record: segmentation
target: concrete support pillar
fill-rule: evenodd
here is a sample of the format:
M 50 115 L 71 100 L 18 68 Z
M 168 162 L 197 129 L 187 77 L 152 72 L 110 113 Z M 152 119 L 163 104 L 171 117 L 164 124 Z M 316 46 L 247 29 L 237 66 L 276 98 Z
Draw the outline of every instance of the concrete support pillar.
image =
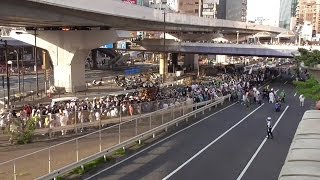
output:
M 48 50 L 53 65 L 54 71 L 54 85 L 58 87 L 64 87 L 67 92 L 82 91 L 86 89 L 85 76 L 85 61 L 87 57 L 91 50 L 99 47 L 105 44 L 113 43 L 124 38 L 130 37 L 130 33 L 126 31 L 110 30 L 93 30 L 91 31 L 37 31 L 37 46 L 43 49 Z M 24 33 L 20 33 L 15 31 L 11 31 L 10 36 L 13 38 L 32 45 L 35 43 L 33 34 Z
M 179 54 L 177 53 L 172 53 L 171 57 L 172 59 L 173 72 L 174 74 L 176 70 L 177 72 L 178 62 L 178 58 Z
M 153 62 L 156 62 L 156 57 L 155 53 L 152 53 L 152 57 L 151 58 Z
M 184 64 L 189 68 L 192 68 L 190 69 L 188 70 L 195 71 L 195 69 L 198 73 L 199 75 L 199 55 L 197 54 L 187 54 L 186 53 L 185 58 Z
M 168 54 L 165 58 L 165 54 L 163 53 L 161 53 L 160 56 L 160 64 L 159 71 L 160 75 L 162 75 L 164 79 L 167 77 L 168 71 L 168 60 L 167 58 Z
M 172 64 L 176 66 L 178 66 L 178 58 L 179 54 L 177 53 L 172 53 L 172 57 L 171 55 L 172 59 Z
M 199 77 L 200 73 L 199 60 L 199 55 L 198 54 L 194 54 L 194 67 L 196 71 L 197 69 L 197 74 Z
M 193 71 L 194 69 L 194 58 L 193 54 L 185 54 L 184 64 L 187 68 L 187 71 Z
M 98 51 L 97 49 L 93 49 L 91 52 L 91 57 L 92 55 L 91 59 L 92 57 L 91 61 L 92 59 L 92 67 L 91 65 L 92 69 L 97 69 L 97 63 L 98 65 L 97 61 Z

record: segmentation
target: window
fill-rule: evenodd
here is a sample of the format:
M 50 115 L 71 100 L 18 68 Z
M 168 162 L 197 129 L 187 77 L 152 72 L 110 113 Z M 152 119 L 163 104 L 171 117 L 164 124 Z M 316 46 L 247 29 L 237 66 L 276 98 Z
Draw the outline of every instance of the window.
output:
M 198 13 L 199 11 L 199 9 L 195 9 L 195 13 Z
M 199 2 L 195 2 L 196 5 L 200 3 Z

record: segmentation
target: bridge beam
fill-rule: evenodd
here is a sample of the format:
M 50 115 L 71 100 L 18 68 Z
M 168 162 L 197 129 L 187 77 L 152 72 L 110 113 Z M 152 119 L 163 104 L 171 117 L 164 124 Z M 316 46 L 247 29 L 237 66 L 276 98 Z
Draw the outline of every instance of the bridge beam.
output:
M 85 78 L 85 61 L 88 55 L 92 49 L 97 48 L 108 43 L 113 43 L 123 38 L 129 37 L 129 33 L 125 31 L 109 30 L 94 30 L 90 31 L 38 31 L 36 37 L 36 45 L 41 48 L 48 50 L 51 59 L 54 67 L 54 85 L 58 87 L 64 87 L 67 92 L 82 91 L 86 89 Z M 23 32 L 11 31 L 10 35 L 11 37 L 29 44 L 34 45 L 35 41 L 34 34 Z

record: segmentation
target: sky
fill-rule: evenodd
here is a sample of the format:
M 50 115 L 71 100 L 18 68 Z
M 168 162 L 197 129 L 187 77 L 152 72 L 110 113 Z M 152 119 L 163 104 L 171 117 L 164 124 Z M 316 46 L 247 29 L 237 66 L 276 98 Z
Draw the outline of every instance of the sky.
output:
M 248 20 L 253 20 L 257 17 L 262 17 L 265 19 L 270 19 L 279 20 L 279 16 L 280 0 L 247 0 L 247 6 Z

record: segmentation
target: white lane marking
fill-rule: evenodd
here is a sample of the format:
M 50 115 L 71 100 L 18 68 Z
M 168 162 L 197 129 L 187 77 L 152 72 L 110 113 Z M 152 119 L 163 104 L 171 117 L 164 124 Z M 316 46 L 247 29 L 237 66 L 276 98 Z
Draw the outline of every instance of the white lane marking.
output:
M 250 166 L 253 161 L 259 152 L 260 151 L 267 140 L 267 138 L 266 136 L 258 148 L 249 161 L 238 177 L 237 180 L 241 180 L 241 179 L 246 172 L 247 170 Z M 280 121 L 285 113 L 289 107 L 290 106 L 286 106 L 285 110 L 282 113 L 275 124 L 274 125 L 271 131 L 275 131 L 273 130 L 275 129 L 277 125 Z
M 176 135 L 192 127 L 209 118 L 220 112 L 229 108 L 238 103 L 234 103 L 230 105 L 208 116 L 198 121 L 193 124 L 182 129 L 167 137 L 155 143 L 140 151 L 132 155 L 127 158 L 122 160 L 115 164 L 107 168 L 102 170 L 87 178 L 84 180 L 88 180 L 91 179 L 100 174 L 122 163 L 138 155 L 151 148 Z
M 293 75 L 290 77 L 293 78 L 295 76 Z
M 286 80 L 284 84 L 287 84 L 287 82 Z
M 295 92 L 294 97 L 297 95 L 297 92 Z
M 212 145 L 218 141 L 220 139 L 245 120 L 252 114 L 264 105 L 264 103 L 258 107 L 242 119 L 237 123 L 234 125 L 229 129 L 222 134 L 198 152 L 185 162 L 169 174 L 161 180 L 166 180 L 168 179 L 181 169 L 189 163 L 198 156 Z

